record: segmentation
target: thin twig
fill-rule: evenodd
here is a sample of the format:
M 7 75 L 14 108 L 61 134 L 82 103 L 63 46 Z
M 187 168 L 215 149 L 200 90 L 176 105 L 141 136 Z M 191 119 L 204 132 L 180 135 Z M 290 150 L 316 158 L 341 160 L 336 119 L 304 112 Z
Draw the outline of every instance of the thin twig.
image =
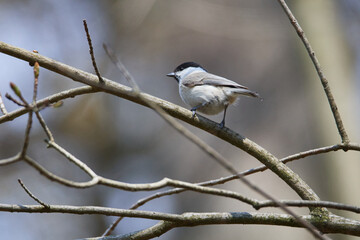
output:
M 360 213 L 360 207 L 356 206 L 353 206 L 345 204 L 335 202 L 327 201 L 317 201 L 297 200 L 281 200 L 281 202 L 288 206 L 295 207 L 307 207 L 311 206 L 316 207 L 324 207 L 334 209 L 347 211 L 356 213 Z M 273 202 L 269 201 L 263 201 L 257 206 L 257 210 L 258 209 L 266 207 L 276 207 L 276 206 Z
M 71 162 L 73 163 L 80 168 L 92 178 L 97 180 L 98 176 L 93 170 L 80 160 L 67 151 L 55 142 L 53 141 L 46 141 L 48 145 L 48 146 L 53 148 L 56 150 Z
M 360 146 L 358 143 L 354 143 L 350 142 L 348 143 L 342 143 L 324 147 L 320 148 L 313 149 L 295 154 L 281 159 L 284 163 L 295 160 L 303 158 L 310 156 L 316 155 L 333 151 L 337 151 L 341 149 L 345 151 L 349 150 L 360 151 Z
M 29 145 L 30 137 L 30 133 L 32 125 L 33 110 L 28 113 L 28 119 L 26 128 L 25 133 L 24 141 L 22 149 L 20 154 L 20 158 L 23 159 L 25 156 Z
M 33 115 L 33 111 L 35 110 L 31 108 L 28 114 L 28 120 L 26 128 L 24 141 L 20 156 L 23 159 L 25 156 L 29 145 L 30 137 L 30 133 L 32 125 Z M 33 104 L 37 103 L 36 102 L 38 86 L 39 66 L 38 62 L 35 62 L 33 69 L 34 69 L 34 78 L 33 97 Z M 23 97 L 20 91 L 21 90 L 17 90 L 18 93 L 17 94 L 20 99 L 21 99 L 25 106 L 25 107 L 30 108 L 29 104 L 28 103 Z
M 337 151 L 341 149 L 344 150 L 349 150 L 360 151 L 360 145 L 357 143 L 353 143 L 351 142 L 346 144 L 342 143 L 328 146 L 309 150 L 295 154 L 285 157 L 279 160 L 285 164 L 292 161 L 301 159 L 307 157 L 325 153 L 335 151 Z M 244 175 L 250 175 L 255 173 L 264 171 L 268 169 L 265 165 L 247 170 L 241 173 Z M 226 181 L 231 180 L 235 177 L 237 176 L 235 175 L 227 177 Z
M 20 158 L 20 154 L 18 154 L 14 156 L 9 158 L 3 159 L 0 160 L 0 166 L 8 165 L 19 161 L 23 159 Z
M 32 104 L 34 105 L 36 102 L 38 90 L 38 79 L 39 75 L 40 67 L 38 62 L 35 62 L 33 69 L 34 73 L 34 80 L 33 95 L 33 99 Z M 36 105 L 35 106 L 36 108 Z
M 336 124 L 339 133 L 341 137 L 343 143 L 346 144 L 350 141 L 345 129 L 333 95 L 332 94 L 328 81 L 325 75 L 322 70 L 319 62 L 316 56 L 314 51 L 311 46 L 309 41 L 300 25 L 291 11 L 284 0 L 278 0 L 278 1 L 287 15 L 291 23 L 295 29 L 298 35 L 302 41 L 313 63 L 322 84 L 332 111 Z
M 95 60 L 94 53 L 93 49 L 92 42 L 89 32 L 86 20 L 83 20 L 83 23 L 87 38 L 89 47 L 89 52 L 91 57 L 92 63 L 93 66 L 96 74 L 98 76 L 99 82 L 104 82 L 97 67 L 96 61 Z
M 42 99 L 36 102 L 36 105 L 39 110 L 42 107 L 47 106 L 50 104 L 55 103 L 61 100 L 67 99 L 68 98 L 72 98 L 80 95 L 98 92 L 100 91 L 90 86 L 84 86 L 82 87 L 74 88 L 72 89 L 63 91 L 52 95 Z M 30 109 L 24 107 L 24 105 L 23 104 L 21 105 L 23 108 L 10 112 L 6 115 L 2 116 L 0 116 L 0 124 L 4 123 L 5 122 L 10 121 L 24 114 L 28 113 Z M 29 108 L 33 108 L 32 104 Z
M 43 175 L 50 180 L 60 183 L 66 186 L 78 188 L 88 188 L 97 184 L 98 184 L 99 180 L 97 178 L 93 178 L 89 181 L 85 182 L 77 182 L 65 179 L 58 176 L 49 171 L 42 166 L 34 160 L 28 156 L 25 156 L 24 161 L 37 170 Z
M 35 113 L 38 120 L 40 124 L 45 132 L 47 136 L 49 141 L 52 142 L 54 142 L 54 139 L 52 134 L 50 130 L 45 122 L 45 121 L 41 115 L 39 111 L 36 111 Z M 36 106 L 36 104 L 33 105 Z
M 105 44 L 103 44 L 103 47 L 105 51 L 113 63 L 119 70 L 124 76 L 127 81 L 128 81 L 130 85 L 134 90 L 135 92 L 139 94 L 140 93 L 140 89 L 138 85 L 134 79 L 131 74 L 127 69 L 117 57 L 112 49 Z
M 4 104 L 3 101 L 2 96 L 0 91 L 0 109 L 4 116 L 5 115 L 8 113 Z
M 25 107 L 27 106 L 23 103 L 22 103 L 16 99 L 11 96 L 11 95 L 7 93 L 6 92 L 5 97 L 19 106 L 24 107 Z M 6 115 L 2 117 L 8 116 Z
M 47 204 L 43 202 L 33 194 L 30 191 L 24 184 L 21 179 L 18 179 L 18 181 L 21 186 L 29 196 L 41 205 L 45 207 L 46 208 L 50 208 L 50 205 Z

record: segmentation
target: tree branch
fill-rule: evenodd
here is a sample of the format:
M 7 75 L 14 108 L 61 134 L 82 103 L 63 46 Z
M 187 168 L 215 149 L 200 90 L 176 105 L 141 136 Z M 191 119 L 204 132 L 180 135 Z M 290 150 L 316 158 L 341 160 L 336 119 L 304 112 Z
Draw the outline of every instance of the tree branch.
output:
M 334 209 L 342 210 L 356 213 L 360 213 L 360 207 L 348 205 L 340 203 L 328 201 L 317 201 L 297 200 L 281 200 L 281 202 L 287 206 L 296 207 L 307 207 L 311 206 L 316 207 L 324 207 Z M 276 207 L 276 204 L 270 201 L 262 201 L 264 202 L 260 202 L 258 206 L 257 204 L 258 209 L 266 207 Z
M 97 76 L 72 67 L 43 56 L 0 42 L 0 52 L 4 53 L 29 62 L 33 62 L 37 61 L 43 67 L 79 82 L 92 86 L 98 89 L 148 107 L 148 102 L 159 106 L 170 115 L 208 132 L 238 147 L 251 155 L 260 161 L 287 183 L 302 199 L 311 200 L 319 200 L 318 196 L 311 189 L 300 177 L 266 150 L 250 140 L 227 128 L 222 129 L 214 122 L 199 115 L 197 118 L 192 118 L 192 112 L 163 100 L 141 92 L 140 99 L 135 92 L 130 88 L 112 81 L 105 79 L 103 83 L 99 83 Z
M 4 104 L 3 101 L 2 96 L 0 91 L 0 111 L 5 115 L 8 113 Z
M 18 181 L 21 186 L 28 195 L 37 202 L 41 205 L 46 208 L 47 208 L 51 207 L 47 204 L 46 204 L 43 202 L 33 194 L 30 191 L 24 184 L 21 179 L 18 179 Z
M 342 143 L 346 144 L 350 142 L 349 138 L 347 134 L 344 126 L 333 95 L 332 94 L 328 81 L 325 75 L 322 70 L 319 62 L 316 56 L 314 51 L 311 46 L 309 41 L 300 25 L 291 11 L 284 0 L 278 0 L 278 1 L 287 15 L 291 23 L 295 29 L 298 35 L 302 41 L 310 57 L 317 72 L 324 89 L 336 123 L 337 128 L 342 140 Z
M 36 102 L 36 107 L 40 109 L 41 108 L 48 105 L 53 103 L 57 103 L 58 101 L 77 96 L 92 93 L 100 91 L 90 86 L 82 86 L 84 87 L 80 87 L 68 90 L 63 91 L 52 95 L 42 99 Z M 18 109 L 0 117 L 0 124 L 4 123 L 5 122 L 11 121 L 18 117 L 27 113 L 31 110 L 23 106 L 23 108 Z M 32 104 L 29 104 L 30 108 L 33 108 Z
M 274 225 L 294 227 L 302 227 L 292 216 L 285 214 L 253 213 L 242 212 L 220 213 L 197 213 L 171 214 L 148 211 L 130 210 L 91 206 L 50 205 L 49 208 L 39 205 L 18 205 L 0 204 L 0 211 L 5 212 L 39 213 L 56 213 L 81 214 L 98 214 L 108 216 L 120 216 L 134 218 L 143 218 L 148 219 L 168 221 L 176 223 L 176 227 L 207 225 L 220 224 L 251 224 Z M 350 220 L 334 215 L 330 215 L 328 221 L 320 221 L 310 215 L 301 216 L 301 218 L 317 227 L 322 233 L 342 233 L 356 236 L 360 236 L 360 221 Z
M 84 28 L 88 42 L 89 47 L 89 51 L 91 58 L 92 62 L 96 75 L 97 75 L 100 82 L 103 82 L 103 80 L 97 67 L 97 65 L 95 59 L 92 43 L 92 41 L 89 32 L 86 20 L 84 18 L 83 22 Z

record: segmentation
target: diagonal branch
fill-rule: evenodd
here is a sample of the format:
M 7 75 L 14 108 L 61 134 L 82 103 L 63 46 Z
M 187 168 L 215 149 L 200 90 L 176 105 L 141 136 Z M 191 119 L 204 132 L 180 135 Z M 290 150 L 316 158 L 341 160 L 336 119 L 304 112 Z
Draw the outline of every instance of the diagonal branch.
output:
M 142 92 L 140 97 L 130 88 L 104 78 L 104 82 L 99 84 L 98 77 L 94 75 L 64 64 L 43 56 L 0 42 L 0 52 L 4 53 L 29 62 L 33 62 L 37 61 L 43 67 L 79 82 L 95 87 L 98 90 L 104 91 L 109 93 L 145 106 L 149 107 L 148 102 L 157 105 L 172 116 L 208 132 L 238 147 L 254 157 L 264 164 L 288 184 L 302 199 L 309 200 L 319 200 L 319 198 L 311 188 L 295 173 L 269 152 L 249 139 L 227 128 L 222 129 L 214 122 L 206 118 L 199 115 L 198 118 L 192 118 L 192 113 L 188 110 L 171 103 Z
M 98 92 L 100 91 L 90 86 L 84 86 L 82 87 L 74 88 L 72 89 L 63 91 L 52 95 L 37 101 L 36 105 L 38 109 L 42 107 L 44 107 L 50 104 L 56 103 L 61 100 L 63 100 L 69 98 L 73 98 L 77 96 L 90 93 Z M 0 124 L 5 123 L 3 122 L 11 121 L 16 118 L 29 112 L 31 108 L 33 108 L 32 104 L 30 104 L 30 109 L 25 107 L 18 109 L 7 114 L 3 116 L 0 116 Z
M 46 208 L 47 208 L 51 207 L 47 204 L 43 202 L 33 194 L 30 191 L 24 184 L 21 179 L 18 179 L 18 181 L 21 186 L 28 195 L 37 202 L 41 205 Z
M 334 97 L 332 93 L 327 79 L 321 68 L 320 64 L 316 56 L 314 51 L 311 46 L 309 41 L 306 36 L 303 30 L 296 19 L 284 0 L 278 0 L 278 1 L 287 15 L 291 23 L 295 29 L 298 35 L 302 41 L 313 63 L 322 84 L 332 111 L 336 124 L 339 133 L 341 137 L 343 143 L 346 144 L 350 141 L 344 126 L 336 103 Z

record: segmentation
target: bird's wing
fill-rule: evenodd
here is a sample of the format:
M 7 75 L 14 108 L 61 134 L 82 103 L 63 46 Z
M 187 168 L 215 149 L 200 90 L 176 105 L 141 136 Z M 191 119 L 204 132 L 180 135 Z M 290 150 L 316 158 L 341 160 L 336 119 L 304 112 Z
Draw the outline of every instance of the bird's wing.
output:
M 198 73 L 194 73 L 186 77 L 182 82 L 185 86 L 191 87 L 203 85 L 224 86 L 234 88 L 248 89 L 248 88 L 239 84 L 235 82 L 219 76 L 213 74 L 202 72 Z

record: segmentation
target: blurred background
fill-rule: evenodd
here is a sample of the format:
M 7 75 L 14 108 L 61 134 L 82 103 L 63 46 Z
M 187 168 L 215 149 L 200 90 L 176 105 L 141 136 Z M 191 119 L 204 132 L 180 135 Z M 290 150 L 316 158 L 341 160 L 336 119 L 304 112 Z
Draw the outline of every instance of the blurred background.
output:
M 260 93 L 264 101 L 242 98 L 237 106 L 228 108 L 227 126 L 254 141 L 280 158 L 313 148 L 339 143 L 340 139 L 325 95 L 315 70 L 301 42 L 277 1 L 261 0 L 210 0 L 180 1 L 148 0 L 98 1 L 2 0 L 0 4 L 0 41 L 29 50 L 36 50 L 43 55 L 86 71 L 93 72 L 82 20 L 87 19 L 99 69 L 103 76 L 127 85 L 123 77 L 105 54 L 101 44 L 109 44 L 135 78 L 143 91 L 188 108 L 180 99 L 176 82 L 165 75 L 186 60 L 198 62 L 211 72 L 232 79 Z M 195 146 L 174 130 L 153 111 L 128 101 L 103 93 L 97 93 L 66 100 L 63 107 L 57 109 L 47 108 L 42 113 L 57 142 L 88 165 L 100 176 L 131 183 L 146 183 L 160 180 L 165 177 L 191 182 L 203 181 L 229 175 L 226 171 Z M 317 0 L 287 1 L 310 40 L 328 79 L 350 138 L 356 142 L 360 141 L 359 81 L 360 67 L 360 2 L 356 0 Z M 17 204 L 35 204 L 16 182 L 20 177 L 29 189 L 43 201 L 49 204 L 94 205 L 126 209 L 139 199 L 148 196 L 149 192 L 130 193 L 101 186 L 84 189 L 72 189 L 48 180 L 24 162 L 0 167 L 0 203 Z M 316 191 L 322 200 L 335 201 L 360 206 L 359 152 L 336 152 L 308 158 L 288 164 Z M 82 216 L 59 214 L 22 214 L 0 213 L 0 239 L 74 239 L 101 235 L 115 218 L 100 216 Z M 305 230 L 270 226 L 221 225 L 174 229 L 158 239 L 234 239 L 240 236 L 244 239 L 303 239 L 311 237 Z M 152 201 L 139 209 L 174 213 L 216 211 L 255 211 L 248 206 L 233 200 L 187 192 L 179 195 L 166 197 Z M 63 177 L 78 181 L 88 181 L 87 176 L 52 149 L 47 149 L 44 141 L 45 135 L 36 120 L 31 133 L 29 155 L 50 170 Z M 27 99 L 31 99 L 33 80 L 32 68 L 25 62 L 0 53 L 0 91 L 3 96 L 11 92 L 9 85 L 10 80 L 18 85 Z M 27 118 L 26 114 L 12 121 L 0 125 L 0 159 L 13 156 L 21 150 Z M 240 150 L 198 129 L 185 125 L 192 131 L 220 152 L 241 171 L 261 165 L 258 161 Z M 248 177 L 250 180 L 279 199 L 298 199 L 297 195 L 273 174 L 269 171 Z M 41 68 L 39 91 L 39 99 L 63 90 L 82 85 Z M 113 234 L 124 234 L 151 226 L 157 221 L 135 219 L 124 219 Z M 221 186 L 252 197 L 261 198 L 238 181 Z M 8 112 L 18 108 L 13 103 L 4 98 Z M 360 220 L 360 216 L 333 211 L 338 214 Z M 218 123 L 222 119 L 222 114 L 208 117 Z M 333 239 L 356 239 L 333 234 Z M 265 209 L 261 212 L 281 212 L 273 209 Z M 300 214 L 307 214 L 306 209 L 296 210 Z

